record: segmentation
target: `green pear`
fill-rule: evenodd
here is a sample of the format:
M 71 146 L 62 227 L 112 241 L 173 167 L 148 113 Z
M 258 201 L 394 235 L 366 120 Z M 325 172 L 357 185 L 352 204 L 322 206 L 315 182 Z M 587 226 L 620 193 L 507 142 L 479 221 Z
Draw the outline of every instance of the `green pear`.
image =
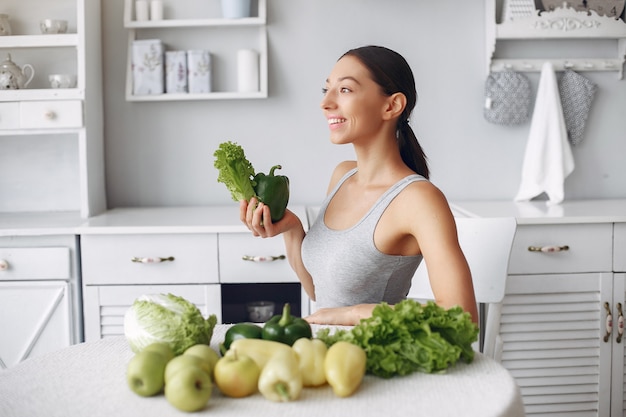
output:
M 161 354 L 165 357 L 168 362 L 173 359 L 175 355 L 173 350 L 171 346 L 167 343 L 163 342 L 155 342 L 145 347 L 143 350 L 155 351 Z
M 210 377 L 212 372 L 212 370 L 208 362 L 205 361 L 199 357 L 194 355 L 184 355 L 184 354 L 175 357 L 167 363 L 165 369 L 164 380 L 167 385 L 172 376 L 182 369 L 190 366 L 198 368 L 202 370 Z
M 210 377 L 207 373 L 198 367 L 192 365 L 188 365 L 181 368 L 170 378 L 165 386 L 165 396 L 169 403 L 179 410 L 189 412 L 198 411 L 205 407 L 211 397 L 212 389 L 212 385 Z
M 132 357 L 127 366 L 127 383 L 132 391 L 141 396 L 152 396 L 161 392 L 164 386 L 164 377 L 167 361 L 165 357 L 161 354 L 153 351 L 142 351 Z
M 191 355 L 196 356 L 208 363 L 210 370 L 210 374 L 213 378 L 213 371 L 217 362 L 220 358 L 217 352 L 208 345 L 204 344 L 197 344 L 188 348 L 182 355 Z

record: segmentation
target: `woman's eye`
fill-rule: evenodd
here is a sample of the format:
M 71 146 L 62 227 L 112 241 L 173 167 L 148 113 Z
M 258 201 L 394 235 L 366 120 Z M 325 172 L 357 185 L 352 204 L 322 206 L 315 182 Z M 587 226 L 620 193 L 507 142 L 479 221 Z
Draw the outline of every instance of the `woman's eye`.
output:
M 350 89 L 346 87 L 342 87 L 340 90 L 341 93 L 347 93 L 351 91 Z
M 324 95 L 328 92 L 328 88 L 325 88 L 325 87 L 321 89 L 323 95 Z

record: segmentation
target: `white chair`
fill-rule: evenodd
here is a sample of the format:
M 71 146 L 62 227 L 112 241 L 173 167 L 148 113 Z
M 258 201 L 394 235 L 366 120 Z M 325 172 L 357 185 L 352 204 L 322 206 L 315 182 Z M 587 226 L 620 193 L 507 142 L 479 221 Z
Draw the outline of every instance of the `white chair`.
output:
M 466 218 L 456 217 L 459 242 L 469 265 L 472 275 L 476 299 L 479 309 L 479 322 L 480 334 L 478 346 L 478 350 L 493 358 L 497 359 L 497 351 L 501 304 L 504 297 L 508 270 L 508 264 L 516 228 L 516 219 L 511 217 L 501 218 Z M 414 277 L 408 297 L 422 301 L 435 299 L 430 287 L 426 264 L 422 262 Z

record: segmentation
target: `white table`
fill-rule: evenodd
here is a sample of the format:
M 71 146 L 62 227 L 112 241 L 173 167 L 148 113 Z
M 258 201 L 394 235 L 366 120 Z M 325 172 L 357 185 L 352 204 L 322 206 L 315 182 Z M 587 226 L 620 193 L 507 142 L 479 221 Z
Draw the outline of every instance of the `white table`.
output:
M 444 374 L 434 375 L 417 373 L 404 377 L 385 379 L 367 375 L 357 393 L 347 398 L 337 398 L 329 386 L 318 388 L 305 388 L 299 400 L 289 403 L 274 403 L 257 394 L 243 399 L 234 399 L 223 396 L 215 387 L 208 405 L 200 414 L 210 416 L 295 416 L 380 416 L 385 415 L 490 417 L 495 416 L 517 417 L 525 415 L 519 390 L 513 378 L 502 366 L 489 358 L 477 353 L 472 364 L 459 363 Z M 162 417 L 190 415 L 172 408 L 163 395 L 149 398 L 139 397 L 128 388 L 125 377 L 126 364 L 133 355 L 124 337 L 115 337 L 76 345 L 45 355 L 29 359 L 0 373 L 0 417 L 29 417 L 128 416 L 139 417 L 158 416 Z M 214 348 L 222 339 L 227 326 L 217 325 L 212 342 Z

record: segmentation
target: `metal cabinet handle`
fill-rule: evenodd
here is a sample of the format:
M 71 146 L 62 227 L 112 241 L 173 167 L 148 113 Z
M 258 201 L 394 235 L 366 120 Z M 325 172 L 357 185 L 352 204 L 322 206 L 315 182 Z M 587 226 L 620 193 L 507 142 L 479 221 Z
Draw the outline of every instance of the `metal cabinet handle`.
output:
M 8 261 L 4 259 L 0 259 L 0 271 L 3 271 L 8 270 L 9 266 L 9 262 Z
M 285 255 L 273 256 L 256 256 L 244 255 L 243 257 L 242 255 L 242 260 L 246 261 L 257 262 L 273 262 L 273 261 L 285 259 L 286 257 Z
M 54 111 L 50 110 L 46 112 L 45 115 L 44 115 L 47 120 L 54 120 L 57 118 L 57 114 Z
M 173 261 L 176 259 L 172 256 L 168 257 L 135 257 L 131 258 L 131 261 L 137 263 L 159 263 L 169 261 Z
M 612 316 L 610 306 L 608 302 L 604 302 L 604 307 L 607 313 L 605 321 L 606 335 L 605 333 L 604 339 L 603 337 L 604 342 L 608 342 L 612 331 L 612 327 L 613 325 L 612 320 Z
M 621 303 L 617 303 L 618 317 L 618 325 L 617 330 L 618 334 L 616 338 L 616 343 L 621 343 L 623 335 L 624 329 L 624 318 L 622 310 L 622 305 Z
M 566 245 L 562 245 L 564 246 L 544 246 L 540 247 L 534 246 L 530 246 L 528 247 L 528 251 L 533 252 L 542 252 L 546 253 L 555 252 L 568 251 L 570 246 Z

